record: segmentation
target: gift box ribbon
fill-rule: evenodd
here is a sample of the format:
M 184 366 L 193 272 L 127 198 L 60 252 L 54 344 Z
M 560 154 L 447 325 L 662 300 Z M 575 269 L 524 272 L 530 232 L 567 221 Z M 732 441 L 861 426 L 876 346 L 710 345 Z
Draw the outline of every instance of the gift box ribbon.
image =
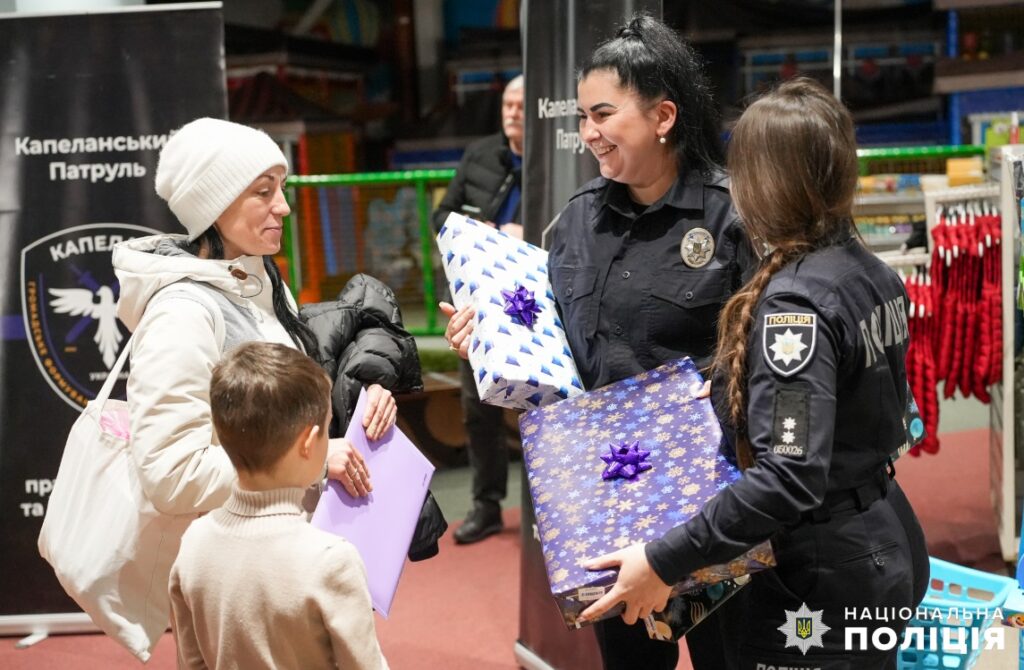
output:
M 647 460 L 651 452 L 639 448 L 639 442 L 635 440 L 632 444 L 625 442 L 609 445 L 609 453 L 600 455 L 601 460 L 607 464 L 602 474 L 602 479 L 607 480 L 618 478 L 633 480 L 640 473 L 652 468 L 654 466 Z
M 504 312 L 528 328 L 533 327 L 535 317 L 541 310 L 536 304 L 533 291 L 529 291 L 524 287 L 517 284 L 513 291 L 502 290 L 501 294 L 505 300 Z

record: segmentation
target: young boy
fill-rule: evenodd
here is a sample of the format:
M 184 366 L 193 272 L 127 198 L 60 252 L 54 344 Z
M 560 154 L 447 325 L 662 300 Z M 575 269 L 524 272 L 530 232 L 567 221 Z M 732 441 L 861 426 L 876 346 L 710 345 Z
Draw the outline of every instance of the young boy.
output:
M 329 378 L 311 359 L 296 350 L 277 344 L 254 342 L 237 347 L 214 368 L 209 399 L 215 429 L 238 474 L 238 481 L 224 506 L 195 521 L 187 531 L 171 573 L 170 590 L 179 668 L 369 669 L 388 668 L 378 644 L 363 563 L 354 547 L 341 538 L 309 526 L 301 502 L 306 489 L 323 475 L 328 445 L 327 429 L 331 411 Z

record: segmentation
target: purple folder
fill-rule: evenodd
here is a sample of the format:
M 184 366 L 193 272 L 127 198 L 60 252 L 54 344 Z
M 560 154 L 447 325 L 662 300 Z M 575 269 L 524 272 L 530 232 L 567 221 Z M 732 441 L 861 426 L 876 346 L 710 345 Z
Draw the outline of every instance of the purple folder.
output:
M 311 520 L 313 526 L 345 538 L 357 548 L 366 568 L 369 589 L 373 606 L 383 616 L 387 618 L 434 469 L 432 465 L 397 427 L 392 428 L 381 440 L 369 442 L 361 423 L 365 414 L 366 396 L 365 389 L 360 395 L 346 434 L 347 438 L 363 456 L 370 472 L 373 491 L 365 498 L 352 498 L 337 481 L 331 480 L 323 493 Z

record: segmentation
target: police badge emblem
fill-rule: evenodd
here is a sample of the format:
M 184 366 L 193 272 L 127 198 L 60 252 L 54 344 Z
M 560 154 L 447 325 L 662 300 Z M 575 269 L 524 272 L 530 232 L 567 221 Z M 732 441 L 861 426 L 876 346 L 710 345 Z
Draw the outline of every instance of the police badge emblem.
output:
M 699 227 L 687 232 L 681 241 L 680 252 L 682 259 L 687 266 L 696 269 L 707 265 L 714 256 L 715 248 L 715 243 L 714 239 L 708 230 Z
M 765 361 L 772 370 L 784 377 L 792 376 L 805 367 L 813 356 L 816 343 L 816 315 L 812 313 L 777 313 L 764 316 L 763 339 L 763 353 Z
M 801 639 L 805 640 L 810 638 L 813 633 L 813 620 L 809 617 L 796 617 L 796 635 Z

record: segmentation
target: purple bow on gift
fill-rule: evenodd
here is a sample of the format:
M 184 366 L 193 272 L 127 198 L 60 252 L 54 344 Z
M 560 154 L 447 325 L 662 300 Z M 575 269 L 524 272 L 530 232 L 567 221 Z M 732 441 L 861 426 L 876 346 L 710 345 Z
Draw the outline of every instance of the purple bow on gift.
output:
M 524 287 L 517 284 L 513 291 L 508 291 L 502 290 L 501 293 L 505 300 L 504 313 L 509 315 L 518 320 L 528 328 L 532 328 L 536 316 L 541 310 L 536 304 L 534 297 L 534 292 L 526 290 Z
M 613 444 L 609 445 L 609 454 L 604 454 L 599 457 L 608 465 L 602 473 L 602 479 L 607 480 L 619 477 L 632 480 L 641 472 L 651 469 L 653 465 L 646 461 L 650 455 L 649 451 L 639 449 L 639 442 L 635 441 L 631 444 L 623 442 L 618 445 Z

